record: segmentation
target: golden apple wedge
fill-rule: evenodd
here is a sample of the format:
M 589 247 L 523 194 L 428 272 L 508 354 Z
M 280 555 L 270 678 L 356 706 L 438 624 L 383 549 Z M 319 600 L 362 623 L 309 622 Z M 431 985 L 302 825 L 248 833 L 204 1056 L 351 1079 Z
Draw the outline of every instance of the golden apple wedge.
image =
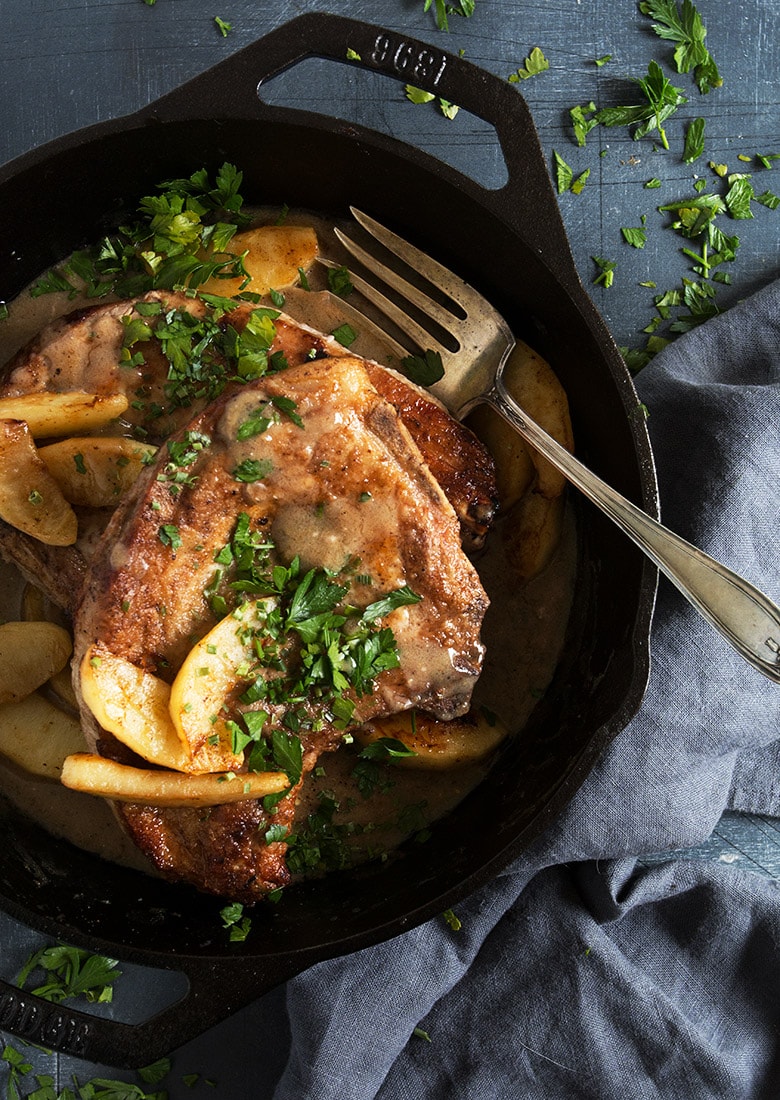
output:
M 61 781 L 68 788 L 114 800 L 169 807 L 205 807 L 249 799 L 255 799 L 283 791 L 290 785 L 284 772 L 229 774 L 186 775 L 175 771 L 134 768 L 100 756 L 88 753 L 76 753 L 67 757 L 63 765 Z

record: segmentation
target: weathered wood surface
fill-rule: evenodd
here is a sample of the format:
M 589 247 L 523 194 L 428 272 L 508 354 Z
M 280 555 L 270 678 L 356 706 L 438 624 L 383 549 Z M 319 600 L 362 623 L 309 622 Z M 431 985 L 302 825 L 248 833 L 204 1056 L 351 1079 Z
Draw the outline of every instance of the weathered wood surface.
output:
M 709 31 L 708 44 L 724 78 L 723 88 L 701 97 L 689 75 L 674 75 L 669 67 L 672 46 L 653 35 L 648 19 L 626 0 L 478 0 L 471 20 L 452 16 L 449 36 L 438 31 L 422 0 L 357 0 L 340 11 L 453 50 L 502 77 L 509 77 L 537 45 L 550 60 L 550 70 L 519 85 L 531 108 L 551 170 L 554 149 L 579 173 L 591 169 L 583 193 L 561 195 L 560 203 L 580 274 L 620 345 L 644 344 L 643 328 L 654 318 L 653 294 L 695 277 L 659 205 L 693 194 L 697 178 L 705 177 L 708 188 L 718 183 L 707 162 L 727 163 L 730 172 L 753 171 L 757 191 L 780 190 L 780 160 L 773 172 L 757 164 L 755 154 L 780 153 L 780 1 L 772 0 L 737 6 L 724 0 L 702 0 L 699 6 Z M 0 1 L 0 164 L 67 131 L 132 112 L 302 11 L 324 7 L 309 0 L 264 5 L 252 0 L 227 0 L 219 9 L 208 0 L 94 0 L 65 4 L 53 0 Z M 419 145 L 491 187 L 503 183 L 504 169 L 491 127 L 464 112 L 447 121 L 432 104 L 414 106 L 405 99 L 403 85 L 350 67 L 309 61 L 271 83 L 265 96 L 272 101 L 341 115 Z M 173 1100 L 194 1095 L 181 1076 L 198 1072 L 217 1081 L 210 1097 L 245 1096 L 248 1073 L 253 1069 L 252 1097 L 268 1096 L 286 1044 L 276 992 L 180 1051 L 166 1086 Z M 649 60 L 657 59 L 690 102 L 666 124 L 671 150 L 659 149 L 651 137 L 635 143 L 625 128 L 593 130 L 584 149 L 573 141 L 568 109 L 594 101 L 600 106 L 636 101 L 633 79 L 646 73 Z M 723 226 L 742 239 L 736 262 L 728 267 L 733 284 L 719 291 L 724 307 L 768 282 L 780 272 L 780 212 L 755 206 L 756 218 Z M 709 841 L 687 857 L 724 861 L 776 877 L 780 876 L 780 830 L 777 821 L 727 814 Z M 131 1019 L 141 1018 L 180 993 L 171 977 L 127 967 L 114 1011 Z M 2 976 L 11 978 L 29 952 L 46 940 L 7 918 L 0 918 Z M 76 1073 L 82 1081 L 101 1070 L 69 1058 L 30 1052 L 37 1071 L 52 1073 L 59 1089 Z M 681 157 L 686 126 L 699 115 L 706 119 L 706 153 L 688 166 Z M 618 263 L 612 288 L 594 285 L 596 255 Z M 645 217 L 647 247 L 634 250 L 621 240 L 621 226 L 638 226 Z M 233 25 L 224 38 L 214 22 L 215 14 Z M 649 191 L 643 184 L 656 176 L 662 187 Z M 599 68 L 594 62 L 608 53 L 613 59 Z M 256 1044 L 271 1029 L 275 1041 Z

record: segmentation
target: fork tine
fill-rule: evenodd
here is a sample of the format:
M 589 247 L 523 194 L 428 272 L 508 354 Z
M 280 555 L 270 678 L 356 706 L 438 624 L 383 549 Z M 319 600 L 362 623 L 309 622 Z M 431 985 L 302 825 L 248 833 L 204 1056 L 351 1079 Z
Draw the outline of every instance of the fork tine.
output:
M 405 359 L 411 352 L 391 336 L 364 312 L 357 309 L 346 300 L 340 297 L 339 304 L 339 310 L 344 316 L 355 328 L 370 332 L 385 345 L 392 354 L 400 360 Z M 317 256 L 317 261 L 323 266 L 334 269 L 340 269 L 342 265 L 322 256 Z M 357 285 L 360 280 L 350 272 L 350 277 L 356 289 L 360 289 Z
M 337 227 L 334 231 L 338 239 L 347 249 L 366 269 L 379 278 L 388 286 L 399 293 L 434 321 L 446 332 L 450 333 L 453 322 L 459 319 L 456 314 L 442 306 L 422 291 L 385 265 L 339 229 Z
M 439 353 L 445 366 L 452 357 L 452 353 L 429 333 L 426 329 L 410 318 L 407 313 L 361 277 L 350 271 L 350 276 L 353 286 L 385 316 L 389 318 L 404 334 L 423 351 L 429 349 Z M 318 257 L 318 261 L 326 266 L 338 267 L 339 265 L 323 257 Z
M 486 305 L 484 298 L 468 284 L 443 265 L 358 209 L 350 206 L 350 212 L 363 229 L 376 239 L 381 244 L 457 304 L 465 314 L 474 310 L 484 310 Z

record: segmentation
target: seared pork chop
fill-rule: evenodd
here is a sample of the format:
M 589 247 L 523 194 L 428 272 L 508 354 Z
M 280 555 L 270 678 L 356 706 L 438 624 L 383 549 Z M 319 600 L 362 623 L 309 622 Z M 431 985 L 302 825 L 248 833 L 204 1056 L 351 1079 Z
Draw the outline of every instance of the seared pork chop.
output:
M 123 301 L 82 310 L 51 323 L 9 362 L 0 390 L 0 397 L 44 391 L 82 391 L 100 394 L 126 393 L 130 404 L 117 429 L 122 434 L 135 434 L 149 443 L 162 444 L 219 394 L 221 387 L 234 385 L 218 351 L 209 353 L 198 366 L 201 374 L 181 382 L 170 359 L 176 352 L 175 340 L 168 344 L 168 356 L 159 340 L 146 338 L 142 326 L 151 308 L 166 312 L 177 339 L 190 337 L 194 344 L 208 330 L 244 332 L 255 308 L 243 302 L 227 314 L 213 312 L 202 300 L 173 292 L 153 291 L 134 301 Z M 432 396 L 385 366 L 365 361 L 373 386 L 398 410 L 432 472 L 458 514 L 465 547 L 475 549 L 481 545 L 496 510 L 497 496 L 492 459 L 473 434 L 453 418 Z M 69 611 L 78 592 L 90 553 L 84 543 L 66 550 L 42 549 L 39 543 L 0 521 L 0 551 Z M 348 354 L 337 341 L 281 314 L 274 322 L 275 333 L 267 353 L 292 366 L 324 356 L 340 356 Z
M 74 666 L 94 643 L 170 681 L 194 644 L 213 625 L 214 559 L 229 544 L 240 520 L 271 542 L 271 563 L 285 566 L 299 556 L 302 569 L 323 568 L 345 585 L 342 606 L 359 610 L 406 586 L 421 600 L 387 611 L 380 620 L 396 637 L 399 662 L 376 675 L 371 692 L 349 692 L 354 708 L 352 723 L 414 707 L 446 720 L 466 712 L 482 659 L 480 626 L 488 601 L 474 568 L 461 548 L 458 518 L 394 405 L 381 396 L 366 361 L 344 355 L 307 362 L 228 390 L 190 421 L 173 442 L 200 441 L 183 480 L 171 481 L 169 449 L 164 447 L 114 514 L 94 554 L 75 619 Z M 294 807 L 294 790 L 270 815 L 255 801 L 205 811 L 122 806 L 118 813 L 136 843 L 166 875 L 244 901 L 252 901 L 285 881 L 284 845 L 265 843 L 268 823 L 289 823 Z M 337 747 L 343 736 L 328 708 L 311 703 L 301 733 L 305 774 L 323 750 Z M 96 751 L 126 760 L 126 751 L 100 729 L 83 706 L 83 723 Z M 219 590 L 229 595 L 232 572 L 228 566 Z M 281 720 L 271 709 L 270 724 Z

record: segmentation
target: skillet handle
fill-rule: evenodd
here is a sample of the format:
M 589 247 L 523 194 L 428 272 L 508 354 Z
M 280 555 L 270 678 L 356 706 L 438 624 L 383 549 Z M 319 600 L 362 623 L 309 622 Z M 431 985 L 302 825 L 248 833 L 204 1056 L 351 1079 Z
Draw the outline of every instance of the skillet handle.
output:
M 319 128 L 360 138 L 361 127 L 319 114 L 265 105 L 258 97 L 259 87 L 277 75 L 312 56 L 359 66 L 416 86 L 456 104 L 492 125 L 497 134 L 508 172 L 507 185 L 497 190 L 486 189 L 437 160 L 437 171 L 456 180 L 458 188 L 471 192 L 479 203 L 499 216 L 543 258 L 565 288 L 581 302 L 587 297 L 579 279 L 538 135 L 526 102 L 513 85 L 454 54 L 401 33 L 330 13 L 310 12 L 293 19 L 156 102 L 144 112 L 164 120 L 205 117 L 262 118 L 278 121 L 313 122 Z
M 153 1063 L 227 1018 L 286 980 L 315 960 L 296 962 L 289 959 L 280 965 L 278 960 L 254 960 L 237 957 L 233 959 L 174 959 L 176 968 L 184 972 L 190 984 L 184 996 L 140 1024 L 93 1015 L 72 1007 L 44 1000 L 4 980 L 0 980 L 0 1029 L 29 1042 L 98 1064 L 134 1070 Z

